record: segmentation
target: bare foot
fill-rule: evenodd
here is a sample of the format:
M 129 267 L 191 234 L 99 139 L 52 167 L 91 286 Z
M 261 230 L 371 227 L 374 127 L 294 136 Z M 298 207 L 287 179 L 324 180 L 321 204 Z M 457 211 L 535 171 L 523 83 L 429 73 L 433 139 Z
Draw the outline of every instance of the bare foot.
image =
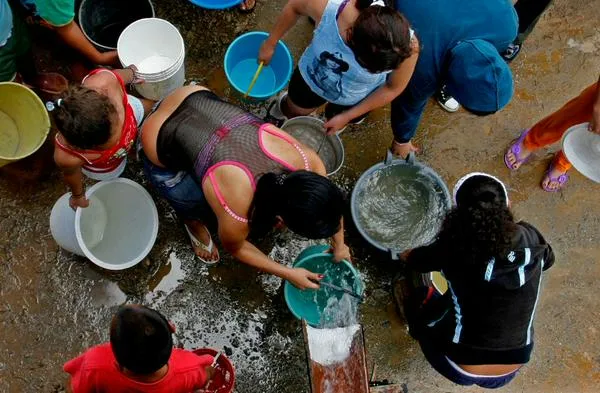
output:
M 569 178 L 566 171 L 562 171 L 557 169 L 552 163 L 542 182 L 542 187 L 545 191 L 550 192 L 556 192 L 562 189 L 565 185 Z
M 515 170 L 519 169 L 521 165 L 525 163 L 532 152 L 525 147 L 521 140 L 516 142 L 510 147 L 505 156 L 505 163 L 511 170 Z
M 240 5 L 240 10 L 244 12 L 252 12 L 256 5 L 256 0 L 244 0 Z
M 190 238 L 192 247 L 196 255 L 207 262 L 213 262 L 219 260 L 219 253 L 217 247 L 213 244 L 210 253 L 207 249 L 212 240 L 209 232 L 205 225 L 198 221 L 194 220 L 186 220 L 185 224 L 191 233 L 197 240 L 199 243 Z

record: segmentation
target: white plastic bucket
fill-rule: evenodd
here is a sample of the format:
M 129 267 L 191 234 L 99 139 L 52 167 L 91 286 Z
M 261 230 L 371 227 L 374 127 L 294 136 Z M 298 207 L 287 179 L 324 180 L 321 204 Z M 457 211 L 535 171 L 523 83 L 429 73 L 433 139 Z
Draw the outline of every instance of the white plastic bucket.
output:
M 50 219 L 50 228 L 53 237 L 62 248 L 79 255 L 86 257 L 96 265 L 109 270 L 122 270 L 134 266 L 147 256 L 154 244 L 158 231 L 158 214 L 152 198 L 142 186 L 128 179 L 120 178 L 113 180 L 100 182 L 91 187 L 86 193 L 91 205 L 85 209 L 79 208 L 74 213 L 68 204 L 69 194 L 62 195 L 53 208 Z
M 99 172 L 93 172 L 82 168 L 82 173 L 87 177 L 94 180 L 99 181 L 105 181 L 114 179 L 119 177 L 123 173 L 127 163 L 127 157 L 125 157 L 119 165 L 118 167 L 111 171 L 107 172 L 97 173 Z
M 138 69 L 138 76 L 146 82 L 136 85 L 136 89 L 141 96 L 152 100 L 160 100 L 179 87 L 183 86 L 185 79 L 185 70 L 184 66 L 185 54 L 185 47 L 183 39 L 177 28 L 167 21 L 157 18 L 147 18 L 138 20 L 130 25 L 123 31 L 118 40 L 117 49 L 120 61 L 123 66 L 135 65 Z

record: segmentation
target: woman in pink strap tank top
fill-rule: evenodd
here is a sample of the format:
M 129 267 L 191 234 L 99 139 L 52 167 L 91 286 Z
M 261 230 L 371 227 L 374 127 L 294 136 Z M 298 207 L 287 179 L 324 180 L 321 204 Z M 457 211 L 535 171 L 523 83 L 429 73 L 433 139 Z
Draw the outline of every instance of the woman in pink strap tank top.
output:
M 205 263 L 216 263 L 220 256 L 205 225 L 216 219 L 220 241 L 227 251 L 243 262 L 289 281 L 300 288 L 318 288 L 319 275 L 300 268 L 287 267 L 271 259 L 247 240 L 249 233 L 265 234 L 274 227 L 287 227 L 297 234 L 314 239 L 331 238 L 333 254 L 336 260 L 349 259 L 349 250 L 344 241 L 342 213 L 344 204 L 344 196 L 341 190 L 325 177 L 325 167 L 318 155 L 285 132 L 270 124 L 265 124 L 258 118 L 238 107 L 222 100 L 205 88 L 197 86 L 188 86 L 180 88 L 164 99 L 144 123 L 140 137 L 143 150 L 140 154 L 146 175 L 152 185 L 167 199 L 184 223 L 197 257 Z

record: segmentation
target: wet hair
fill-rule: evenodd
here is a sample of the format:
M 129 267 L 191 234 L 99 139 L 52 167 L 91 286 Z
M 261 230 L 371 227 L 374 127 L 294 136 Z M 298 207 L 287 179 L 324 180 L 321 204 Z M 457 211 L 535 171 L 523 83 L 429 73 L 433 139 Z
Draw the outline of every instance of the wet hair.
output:
M 112 321 L 110 332 L 110 341 L 112 350 L 119 365 L 138 375 L 148 375 L 154 373 L 166 364 L 170 358 L 173 347 L 172 333 L 167 319 L 157 311 L 141 305 L 127 305 L 119 308 Z
M 71 86 L 56 103 L 52 112 L 57 127 L 62 135 L 69 144 L 80 149 L 90 149 L 99 147 L 109 141 L 111 134 L 112 119 L 116 114 L 116 109 L 107 96 L 101 94 L 94 90 L 81 86 Z
M 413 51 L 410 34 L 410 26 L 408 20 L 400 13 L 391 7 L 385 6 L 371 6 L 373 0 L 356 0 L 356 6 L 360 13 L 351 29 L 348 40 L 348 45 L 352 50 L 358 63 L 371 73 L 379 73 L 396 69 L 403 61 L 412 55 Z
M 254 197 L 250 224 L 252 232 L 260 236 L 268 232 L 276 223 L 276 217 L 280 216 L 287 227 L 297 234 L 310 239 L 320 239 L 330 237 L 339 230 L 344 206 L 345 197 L 342 191 L 326 177 L 307 171 L 301 170 L 290 173 L 279 174 L 267 173 L 259 179 Z
M 512 239 L 517 229 L 513 216 L 507 205 L 506 197 L 501 183 L 487 176 L 477 175 L 466 180 L 456 193 L 457 206 L 447 214 L 437 239 L 443 244 L 445 249 L 454 254 L 459 255 L 464 267 L 488 263 L 491 258 L 499 255 L 503 255 L 510 250 Z

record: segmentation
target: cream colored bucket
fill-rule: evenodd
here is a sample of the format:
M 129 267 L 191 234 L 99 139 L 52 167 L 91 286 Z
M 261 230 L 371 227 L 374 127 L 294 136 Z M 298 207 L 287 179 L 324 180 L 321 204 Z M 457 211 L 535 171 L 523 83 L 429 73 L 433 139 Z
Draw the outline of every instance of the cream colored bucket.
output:
M 50 120 L 44 105 L 38 96 L 30 89 L 20 84 L 9 82 L 0 82 L 0 167 L 31 155 L 42 146 L 50 130 Z

